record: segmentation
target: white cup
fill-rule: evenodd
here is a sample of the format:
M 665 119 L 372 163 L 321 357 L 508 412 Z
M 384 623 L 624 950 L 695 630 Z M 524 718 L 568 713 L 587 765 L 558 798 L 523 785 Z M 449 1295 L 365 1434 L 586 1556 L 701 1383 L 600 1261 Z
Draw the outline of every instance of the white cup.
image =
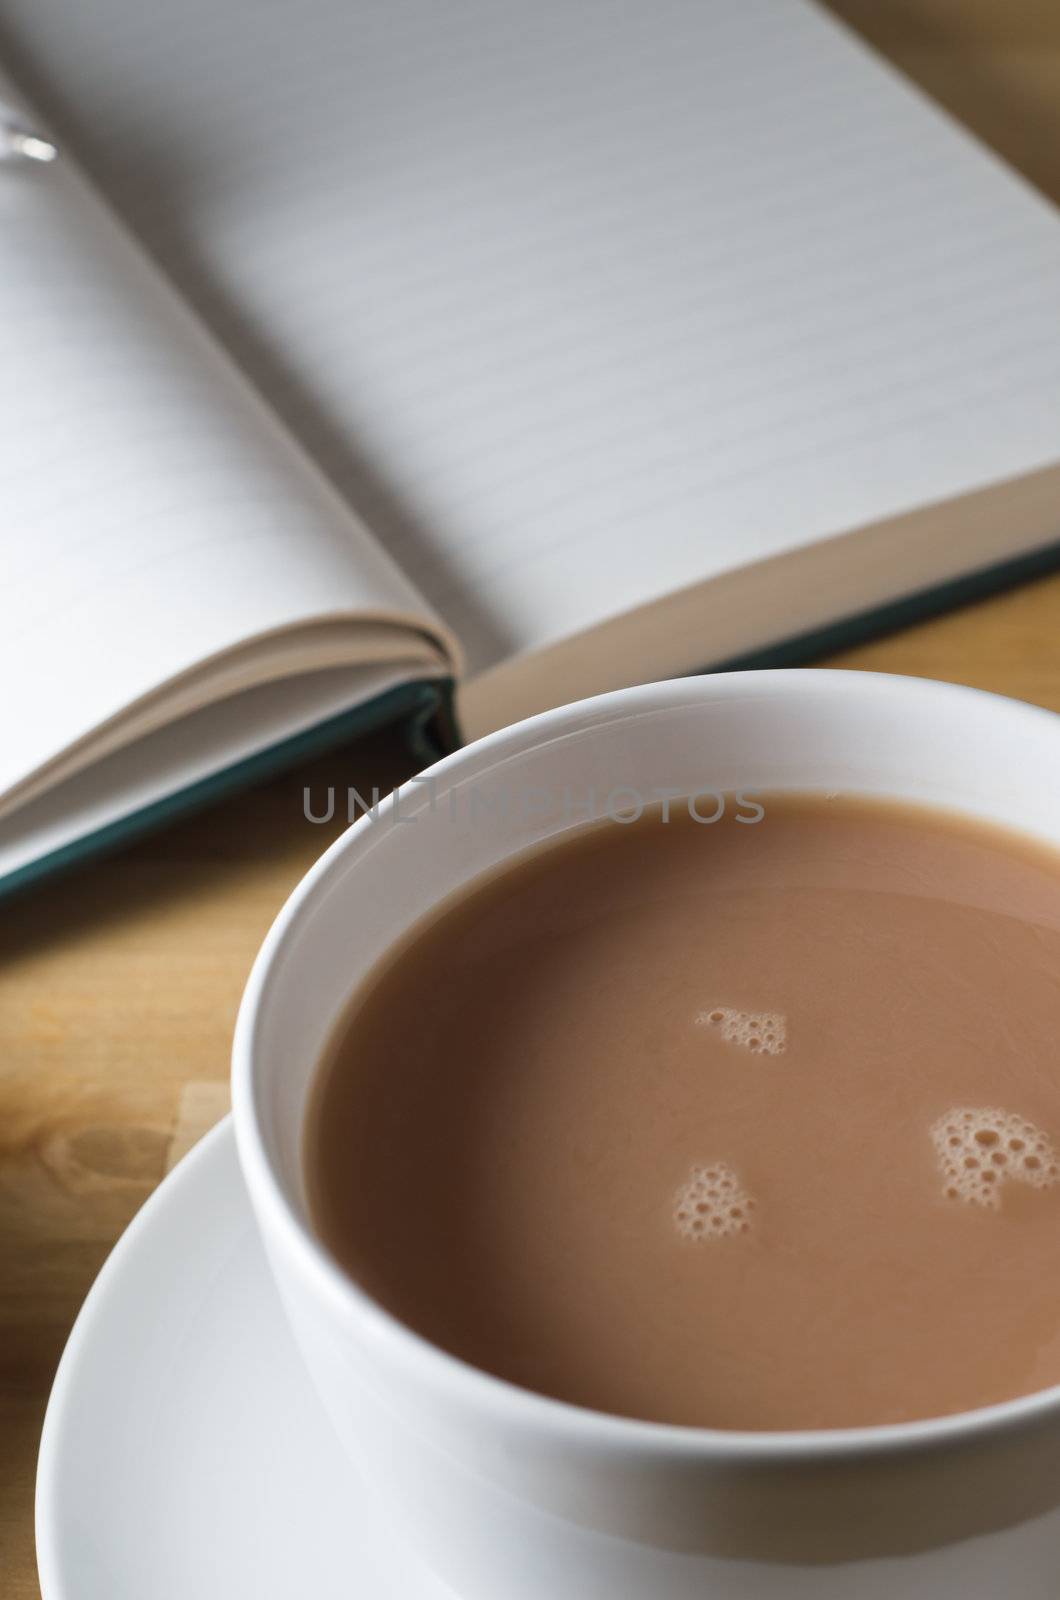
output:
M 235 1124 L 243 1172 L 279 1290 L 315 1386 L 366 1486 L 399 1533 L 464 1600 L 988 1600 L 1053 1600 L 1060 1591 L 1060 1388 L 943 1420 L 825 1432 L 747 1433 L 658 1425 L 607 1416 L 529 1393 L 460 1362 L 398 1323 L 343 1274 L 315 1238 L 306 1213 L 301 1144 L 307 1093 L 322 1049 L 355 984 L 412 924 L 460 887 L 514 854 L 607 812 L 627 814 L 657 789 L 689 794 L 806 790 L 900 797 L 990 819 L 1060 845 L 1060 724 L 1049 712 L 937 682 L 854 673 L 777 671 L 696 678 L 621 691 L 544 714 L 488 737 L 444 760 L 345 833 L 312 869 L 281 912 L 249 977 L 233 1048 Z

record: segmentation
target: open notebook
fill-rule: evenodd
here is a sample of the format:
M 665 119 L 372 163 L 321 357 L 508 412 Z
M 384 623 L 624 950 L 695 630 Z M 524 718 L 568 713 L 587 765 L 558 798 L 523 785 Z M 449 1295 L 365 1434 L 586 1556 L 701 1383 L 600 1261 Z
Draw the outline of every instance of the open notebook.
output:
M 6 688 L 0 759 L 0 876 L 12 882 L 234 775 L 384 717 L 423 720 L 455 680 L 459 722 L 469 735 L 580 694 L 774 651 L 902 603 L 919 606 L 1052 560 L 1060 535 L 1060 220 L 1049 205 L 830 18 L 803 0 L 276 0 L 189 0 L 168 9 L 131 0 L 6 0 L 0 25 L 1 96 L 45 123 L 64 151 L 51 168 L 0 168 L 3 414 L 0 424 L 0 664 Z

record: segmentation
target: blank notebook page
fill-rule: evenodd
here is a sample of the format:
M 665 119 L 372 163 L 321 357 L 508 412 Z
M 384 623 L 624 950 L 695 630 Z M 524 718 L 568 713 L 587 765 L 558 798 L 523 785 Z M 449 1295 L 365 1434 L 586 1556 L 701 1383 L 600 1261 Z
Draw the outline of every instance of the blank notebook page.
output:
M 7 0 L 11 56 L 145 237 L 412 578 L 464 639 L 474 671 L 724 570 L 1055 462 L 1060 391 L 1060 227 L 1054 210 L 833 21 L 803 0 L 534 0 L 313 0 L 261 7 L 248 0 L 190 0 L 165 10 L 132 0 Z
M 363 614 L 426 632 L 433 626 L 417 596 L 349 514 L 347 508 L 123 230 L 67 157 L 51 167 L 0 167 L 0 676 L 4 700 L 0 726 L 0 812 L 6 792 L 159 687 L 255 637 L 332 617 Z M 391 655 L 416 655 L 398 632 Z

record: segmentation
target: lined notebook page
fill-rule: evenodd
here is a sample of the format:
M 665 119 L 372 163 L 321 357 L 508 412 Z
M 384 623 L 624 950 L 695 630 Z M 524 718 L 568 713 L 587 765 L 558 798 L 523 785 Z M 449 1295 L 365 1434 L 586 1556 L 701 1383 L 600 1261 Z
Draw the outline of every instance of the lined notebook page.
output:
M 8 0 L 15 55 L 156 250 L 419 586 L 462 636 L 476 671 L 719 572 L 1055 462 L 1060 391 L 1060 228 L 1053 210 L 820 11 L 800 0 L 535 0 L 307 0 L 262 8 L 247 0 L 190 0 L 167 11 L 111 0 L 72 12 L 61 0 Z
M 0 670 L 5 706 L 0 754 L 0 794 L 140 696 L 205 659 L 256 635 L 317 617 L 361 613 L 407 620 L 416 629 L 430 627 L 421 601 L 352 518 L 344 504 L 292 442 L 64 158 L 48 169 L 0 167 L 0 384 L 4 393 L 0 429 Z

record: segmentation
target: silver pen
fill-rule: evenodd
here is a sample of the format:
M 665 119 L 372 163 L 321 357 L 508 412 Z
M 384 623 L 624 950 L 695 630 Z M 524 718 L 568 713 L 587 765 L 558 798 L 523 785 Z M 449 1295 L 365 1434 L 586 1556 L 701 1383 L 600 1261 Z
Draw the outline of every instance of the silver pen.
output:
M 57 158 L 58 150 L 54 143 L 27 125 L 15 114 L 0 105 L 0 162 L 26 162 L 49 163 Z

